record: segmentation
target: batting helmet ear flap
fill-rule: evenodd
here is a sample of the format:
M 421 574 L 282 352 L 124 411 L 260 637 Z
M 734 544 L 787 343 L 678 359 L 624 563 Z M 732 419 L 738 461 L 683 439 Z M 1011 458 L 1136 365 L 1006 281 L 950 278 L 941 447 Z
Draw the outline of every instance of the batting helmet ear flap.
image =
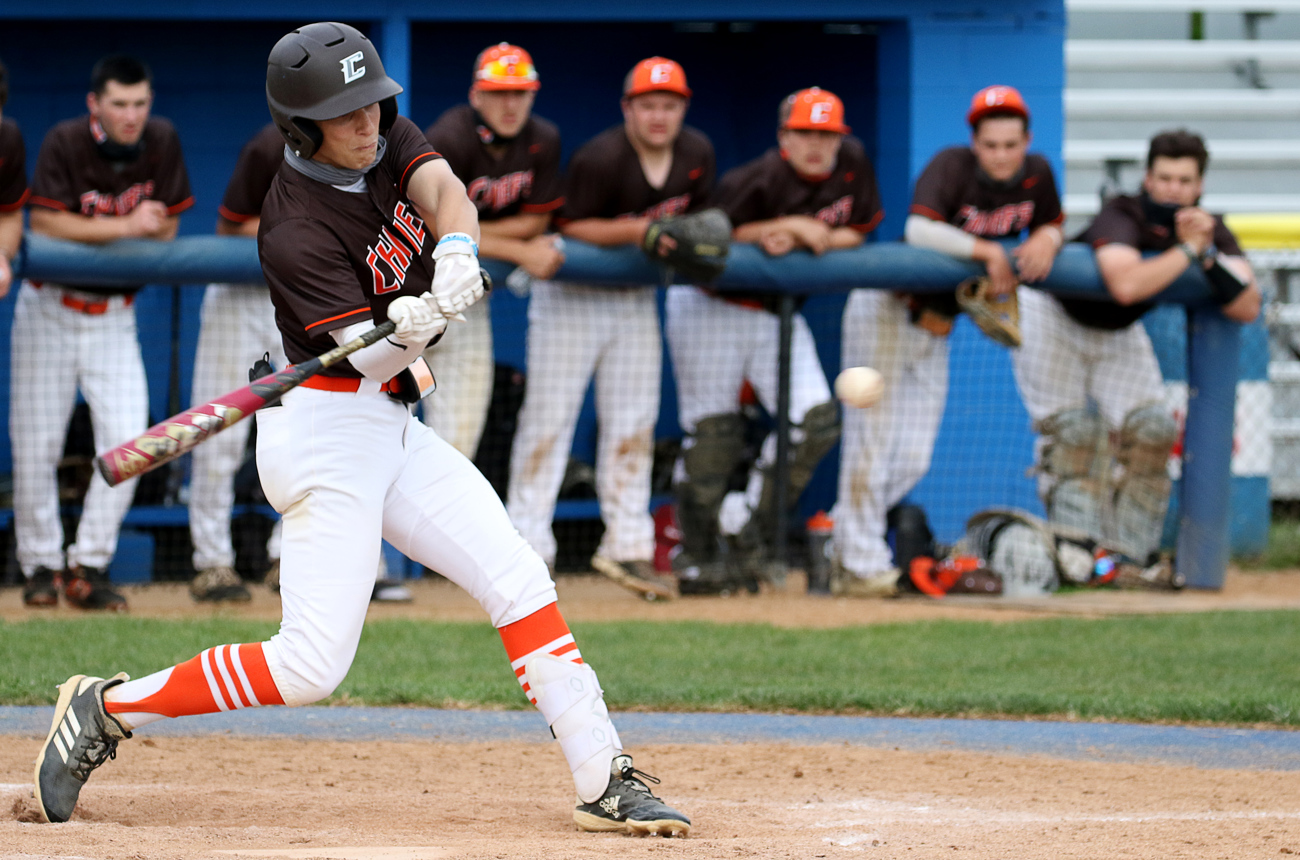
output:
M 379 130 L 381 134 L 386 135 L 395 122 L 398 115 L 397 97 L 393 96 L 379 101 L 380 111 Z
M 277 127 L 295 154 L 304 158 L 311 158 L 323 142 L 323 135 L 319 127 L 314 121 L 298 117 L 289 118 L 287 122 L 282 121 L 277 117 Z

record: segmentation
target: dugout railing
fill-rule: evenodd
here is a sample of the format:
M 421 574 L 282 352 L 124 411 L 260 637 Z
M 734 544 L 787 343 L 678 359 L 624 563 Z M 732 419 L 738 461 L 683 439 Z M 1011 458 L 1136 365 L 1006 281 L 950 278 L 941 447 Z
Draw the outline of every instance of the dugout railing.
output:
M 1226 319 L 1209 301 L 1209 286 L 1200 272 L 1188 270 L 1161 295 L 1158 301 L 1186 306 L 1187 334 L 1188 403 L 1182 452 L 1183 467 L 1178 500 L 1177 562 L 1190 588 L 1221 589 L 1229 557 L 1229 507 L 1235 395 L 1242 326 Z M 868 288 L 923 292 L 947 290 L 980 271 L 978 265 L 892 241 L 815 257 L 802 251 L 774 259 L 745 244 L 734 247 L 725 273 L 714 286 L 720 290 L 769 290 L 781 293 L 782 343 L 777 423 L 778 439 L 776 490 L 781 502 L 787 491 L 789 344 L 796 297 Z M 28 234 L 14 263 L 17 275 L 61 283 L 120 283 L 197 284 L 258 281 L 261 275 L 254 239 L 228 237 L 184 237 L 168 244 L 133 239 L 95 247 Z M 566 261 L 556 280 L 613 285 L 667 283 L 666 276 L 634 249 L 602 249 L 572 240 L 566 244 Z M 1047 279 L 1038 287 L 1059 295 L 1106 300 L 1090 248 L 1075 244 L 1064 247 Z M 509 266 L 490 260 L 484 262 L 498 283 L 504 282 Z M 778 527 L 778 558 L 784 558 L 785 522 Z

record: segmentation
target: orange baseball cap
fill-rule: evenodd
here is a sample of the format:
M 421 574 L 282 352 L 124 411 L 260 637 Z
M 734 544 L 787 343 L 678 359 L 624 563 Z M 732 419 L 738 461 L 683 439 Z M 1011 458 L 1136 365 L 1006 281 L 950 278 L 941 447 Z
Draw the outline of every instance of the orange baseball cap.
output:
M 540 88 L 537 71 L 528 52 L 504 41 L 481 52 L 476 60 L 475 65 L 473 88 L 480 91 L 525 90 L 534 91 Z
M 985 116 L 991 113 L 1005 113 L 1020 116 L 1028 122 L 1030 113 L 1020 92 L 1011 86 L 995 85 L 982 89 L 973 97 L 967 119 L 972 127 Z
M 851 128 L 844 123 L 844 107 L 842 102 L 834 93 L 815 87 L 811 87 L 797 92 L 787 97 L 782 107 L 781 129 L 825 131 L 848 134 Z
M 640 61 L 626 76 L 623 97 L 631 97 L 652 92 L 670 92 L 689 98 L 693 93 L 688 86 L 684 71 L 678 63 L 665 58 L 656 56 Z

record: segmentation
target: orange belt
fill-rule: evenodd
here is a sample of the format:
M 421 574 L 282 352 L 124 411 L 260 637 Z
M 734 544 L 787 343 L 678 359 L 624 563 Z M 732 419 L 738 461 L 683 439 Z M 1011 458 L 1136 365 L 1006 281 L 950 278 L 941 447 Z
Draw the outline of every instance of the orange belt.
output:
M 110 307 L 112 296 L 99 300 L 84 299 L 64 292 L 61 298 L 61 303 L 66 307 L 72 310 L 89 315 L 101 315 L 107 312 Z M 134 300 L 134 294 L 123 294 L 123 307 L 130 307 Z M 43 282 L 30 281 L 34 289 L 40 289 L 44 286 Z
M 362 380 L 357 378 L 314 376 L 301 383 L 302 387 L 335 392 L 350 392 L 354 393 L 358 391 Z M 399 386 L 395 378 L 383 383 L 380 387 L 380 392 L 396 392 Z

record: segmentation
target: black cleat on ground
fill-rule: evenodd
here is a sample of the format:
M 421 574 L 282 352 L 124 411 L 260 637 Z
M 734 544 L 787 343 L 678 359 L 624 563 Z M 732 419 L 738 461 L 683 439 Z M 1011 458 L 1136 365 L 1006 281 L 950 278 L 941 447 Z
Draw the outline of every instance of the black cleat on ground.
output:
M 92 771 L 115 756 L 118 741 L 132 737 L 116 720 L 104 711 L 103 690 L 129 679 L 124 672 L 107 679 L 75 674 L 60 686 L 51 729 L 36 759 L 34 796 L 46 822 L 65 822 L 71 817 L 81 790 Z
M 27 580 L 23 590 L 23 601 L 26 606 L 33 607 L 52 607 L 57 606 L 59 589 L 62 580 L 54 571 L 47 567 L 42 566 L 35 569 L 32 577 Z
M 652 794 L 640 777 L 658 785 L 659 780 L 633 767 L 632 758 L 626 754 L 614 757 L 611 766 L 611 779 L 603 796 L 593 803 L 580 803 L 574 811 L 574 821 L 580 830 L 595 832 L 622 832 L 634 835 L 660 835 L 666 837 L 688 837 L 691 827 L 689 819 L 681 813 L 668 806 Z
M 95 610 L 125 611 L 128 607 L 125 598 L 111 588 L 106 572 L 102 569 L 90 567 L 74 567 L 64 574 L 64 597 L 70 604 L 80 609 Z

